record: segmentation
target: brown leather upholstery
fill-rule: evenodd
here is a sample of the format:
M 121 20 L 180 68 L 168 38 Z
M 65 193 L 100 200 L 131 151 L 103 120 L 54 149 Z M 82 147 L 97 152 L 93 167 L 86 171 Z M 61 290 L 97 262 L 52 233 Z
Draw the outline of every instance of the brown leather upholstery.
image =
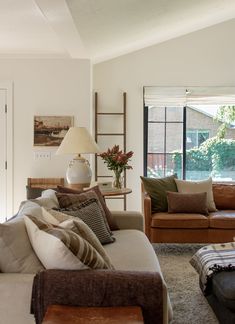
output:
M 203 215 L 199 214 L 191 214 L 187 213 L 185 214 L 181 213 L 177 214 L 164 212 L 152 214 L 152 218 L 151 225 L 152 227 L 165 228 L 208 228 L 209 226 L 209 222 L 207 217 Z
M 144 324 L 141 308 L 136 306 L 116 307 L 84 307 L 60 305 L 50 305 L 47 309 L 44 319 L 42 324 L 76 324 L 88 324 L 94 322 L 97 324 L 106 323 L 112 324 L 123 323 L 129 324 L 131 323 Z
M 156 228 L 152 228 L 151 231 L 151 237 L 150 241 L 154 243 L 205 243 L 210 242 L 208 238 L 208 228 L 203 229 L 178 229 Z
M 235 210 L 221 210 L 216 212 L 210 213 L 210 214 L 208 218 L 209 220 L 209 227 L 211 228 L 230 229 L 235 229 Z M 234 234 L 235 236 L 235 231 Z
M 232 241 L 234 236 L 235 238 L 235 185 L 213 184 L 213 188 L 215 203 L 217 207 L 223 206 L 224 208 L 207 216 L 196 214 L 183 214 L 179 213 L 175 214 L 161 213 L 156 213 L 152 214 L 151 209 L 151 198 L 144 191 L 142 185 L 142 204 L 145 221 L 145 232 L 151 242 L 160 243 L 222 243 Z
M 216 183 L 218 184 L 213 184 L 213 193 L 215 204 L 217 209 L 222 210 L 226 209 L 235 210 L 235 185 L 229 184 L 222 184 Z
M 235 237 L 235 230 L 233 229 L 223 229 L 209 228 L 208 231 L 208 242 L 213 243 L 218 243 L 232 242 L 234 237 Z

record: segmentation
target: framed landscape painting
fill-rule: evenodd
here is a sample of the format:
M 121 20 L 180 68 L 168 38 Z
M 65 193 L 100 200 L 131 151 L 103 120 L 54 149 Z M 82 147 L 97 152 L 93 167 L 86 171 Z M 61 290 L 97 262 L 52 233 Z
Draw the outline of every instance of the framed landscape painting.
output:
M 73 126 L 73 117 L 71 116 L 34 116 L 34 146 L 38 146 L 43 147 L 43 146 L 54 147 L 59 146 L 63 139 L 69 128 Z

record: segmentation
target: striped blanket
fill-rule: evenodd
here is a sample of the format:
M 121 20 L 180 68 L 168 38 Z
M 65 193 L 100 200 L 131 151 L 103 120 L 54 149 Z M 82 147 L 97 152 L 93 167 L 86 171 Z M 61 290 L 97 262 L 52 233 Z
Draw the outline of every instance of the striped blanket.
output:
M 223 271 L 235 271 L 235 242 L 229 242 L 231 243 L 215 244 L 209 245 L 204 247 L 197 251 L 191 259 L 190 263 L 195 269 L 199 273 L 200 285 L 203 292 L 207 296 L 210 292 L 211 286 L 211 282 L 213 274 Z

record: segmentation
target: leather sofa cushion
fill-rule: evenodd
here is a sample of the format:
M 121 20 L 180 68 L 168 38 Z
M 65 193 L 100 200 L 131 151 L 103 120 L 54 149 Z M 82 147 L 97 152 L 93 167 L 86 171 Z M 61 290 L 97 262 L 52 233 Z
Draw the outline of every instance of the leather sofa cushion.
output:
M 209 227 L 211 228 L 230 229 L 235 229 L 235 210 L 221 210 L 216 212 L 210 213 L 210 215 L 208 216 L 209 222 Z
M 152 227 L 165 228 L 208 228 L 209 226 L 209 222 L 207 217 L 203 215 L 199 214 L 185 213 L 166 213 L 160 212 L 162 213 L 158 213 L 152 214 L 152 218 L 151 225 Z
M 219 301 L 221 303 L 226 307 L 231 309 L 231 310 L 235 311 L 235 271 L 223 271 L 213 276 L 212 283 L 212 291 Z
M 235 210 L 235 185 L 227 184 L 220 184 L 216 183 L 218 184 L 213 184 L 213 192 L 215 204 L 217 208 L 217 209 L 221 210 L 226 209 Z

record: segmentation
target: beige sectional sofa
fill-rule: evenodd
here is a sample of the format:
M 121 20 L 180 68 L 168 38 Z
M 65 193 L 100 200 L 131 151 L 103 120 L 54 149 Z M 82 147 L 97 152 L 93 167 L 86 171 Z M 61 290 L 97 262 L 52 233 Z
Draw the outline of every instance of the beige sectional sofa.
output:
M 110 244 L 104 245 L 105 250 L 110 257 L 116 270 L 133 271 L 144 271 L 159 272 L 161 275 L 163 283 L 163 323 L 168 323 L 172 317 L 172 312 L 165 281 L 163 279 L 159 263 L 153 248 L 148 239 L 143 232 L 143 216 L 137 212 L 114 212 L 113 214 L 120 229 L 120 230 L 114 232 L 115 242 Z M 0 273 L 0 294 L 1 298 L 0 309 L 0 324 L 31 324 L 35 323 L 34 317 L 30 313 L 30 305 L 33 279 L 35 274 L 21 273 Z M 92 270 L 96 271 L 100 270 Z

